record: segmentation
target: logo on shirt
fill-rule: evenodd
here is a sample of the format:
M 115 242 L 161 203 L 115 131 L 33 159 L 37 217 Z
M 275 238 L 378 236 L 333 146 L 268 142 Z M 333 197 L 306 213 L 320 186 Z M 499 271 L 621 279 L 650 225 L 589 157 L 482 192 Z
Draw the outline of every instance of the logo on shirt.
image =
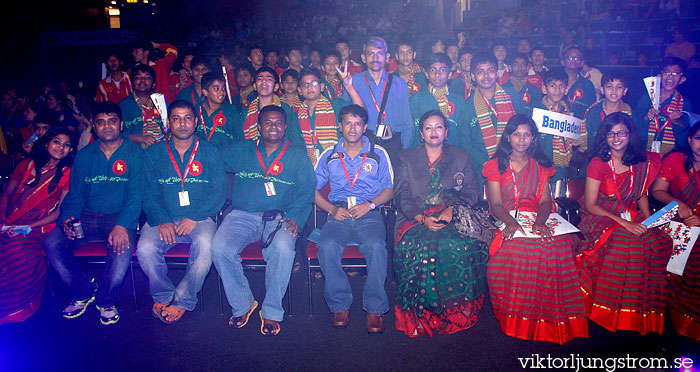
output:
M 126 172 L 127 166 L 124 160 L 118 160 L 113 163 L 112 169 L 115 174 L 120 175 L 124 174 Z
M 277 175 L 281 173 L 283 169 L 283 165 L 281 162 L 277 161 L 273 163 L 272 163 L 270 167 L 270 171 L 269 174 L 273 175 Z
M 410 85 L 411 91 L 413 93 L 419 92 L 421 89 L 421 85 L 417 83 L 414 83 Z
M 574 95 L 573 96 L 575 100 L 580 99 L 582 99 L 584 95 L 583 90 L 579 88 L 574 91 Z
M 368 174 L 372 173 L 374 167 L 373 163 L 368 163 L 370 162 L 366 163 L 365 163 L 362 168 L 365 173 Z
M 529 104 L 531 100 L 531 96 L 530 95 L 527 91 L 523 93 L 522 97 L 523 101 L 525 104 Z
M 455 107 L 453 103 L 448 101 L 448 116 L 453 114 L 455 111 Z
M 224 126 L 226 122 L 226 118 L 223 114 L 223 111 L 221 111 L 215 116 L 213 120 L 214 124 L 214 127 Z
M 189 173 L 194 176 L 197 176 L 201 174 L 203 169 L 202 166 L 202 164 L 198 161 L 196 160 L 192 162 Z
M 464 178 L 464 173 L 460 172 L 458 172 L 454 175 L 454 179 L 456 183 L 456 186 L 453 188 L 458 191 L 462 189 Z

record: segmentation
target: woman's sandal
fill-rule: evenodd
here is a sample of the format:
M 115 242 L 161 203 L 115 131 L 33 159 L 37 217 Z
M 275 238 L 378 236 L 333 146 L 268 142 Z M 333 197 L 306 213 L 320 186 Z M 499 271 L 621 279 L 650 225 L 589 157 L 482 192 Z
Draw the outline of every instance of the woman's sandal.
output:
M 152 309 L 152 315 L 156 318 L 161 319 L 161 315 L 164 307 L 168 306 L 168 304 L 162 304 L 155 302 L 154 303 Z
M 184 314 L 186 310 L 173 305 L 169 305 L 164 307 L 160 317 L 159 318 L 163 323 L 168 324 L 172 324 L 180 320 Z
M 279 322 L 271 320 L 267 320 L 270 322 L 275 322 L 272 324 L 265 324 L 265 318 L 264 320 L 262 313 L 262 309 L 260 312 L 261 326 L 260 330 L 262 335 L 267 336 L 272 336 L 276 335 L 280 332 L 281 328 Z
M 254 301 L 250 309 L 246 314 L 236 317 L 232 316 L 229 320 L 229 326 L 237 328 L 241 328 L 245 326 L 249 320 L 250 317 L 258 305 L 258 302 L 254 300 Z

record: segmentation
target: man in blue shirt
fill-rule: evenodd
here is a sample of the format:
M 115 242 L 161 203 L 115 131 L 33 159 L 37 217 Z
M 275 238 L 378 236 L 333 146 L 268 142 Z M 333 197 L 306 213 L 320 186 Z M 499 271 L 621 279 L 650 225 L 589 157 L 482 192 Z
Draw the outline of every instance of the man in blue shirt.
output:
M 359 249 L 367 263 L 367 275 L 363 297 L 363 307 L 367 313 L 367 330 L 371 333 L 380 333 L 384 331 L 383 316 L 389 309 L 388 300 L 384 287 L 386 278 L 387 256 L 384 222 L 379 211 L 381 205 L 390 201 L 393 196 L 393 175 L 391 163 L 386 150 L 371 143 L 364 133 L 367 128 L 368 112 L 357 104 L 343 107 L 339 114 L 343 139 L 333 147 L 325 150 L 317 163 L 315 171 L 317 182 L 314 202 L 329 214 L 329 219 L 321 231 L 318 254 L 321 268 L 326 279 L 324 294 L 327 303 L 333 314 L 333 326 L 342 327 L 348 325 L 349 311 L 352 301 L 352 292 L 346 275 L 341 266 L 341 258 L 347 243 L 353 240 L 360 241 Z M 330 182 L 330 192 L 326 198 L 319 190 Z
M 386 40 L 375 36 L 369 38 L 365 45 L 362 57 L 363 62 L 367 65 L 367 70 L 352 76 L 354 86 L 362 99 L 368 112 L 368 119 L 366 123 L 368 129 L 376 132 L 377 119 L 385 87 L 388 81 L 389 74 L 384 69 L 388 57 Z M 413 123 L 410 111 L 408 97 L 408 90 L 406 82 L 398 76 L 394 76 L 388 94 L 389 94 L 381 122 L 391 127 L 394 137 L 400 136 L 403 148 L 409 147 L 413 128 Z M 347 101 L 351 101 L 350 97 L 346 91 L 342 97 Z

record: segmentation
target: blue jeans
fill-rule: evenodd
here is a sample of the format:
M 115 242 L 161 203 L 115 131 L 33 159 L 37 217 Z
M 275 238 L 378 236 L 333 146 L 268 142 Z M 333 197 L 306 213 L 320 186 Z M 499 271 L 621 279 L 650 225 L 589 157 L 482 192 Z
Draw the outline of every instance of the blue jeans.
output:
M 246 314 L 252 306 L 254 299 L 247 280 L 244 274 L 240 254 L 246 246 L 260 240 L 263 234 L 266 240 L 278 224 L 279 216 L 274 220 L 267 223 L 263 232 L 262 212 L 248 212 L 240 210 L 233 210 L 227 215 L 214 236 L 212 247 L 213 262 L 221 277 L 227 298 L 232 310 L 232 315 L 236 317 Z M 263 250 L 263 257 L 266 263 L 265 274 L 265 282 L 266 292 L 262 307 L 262 315 L 266 319 L 282 322 L 284 314 L 282 301 L 288 285 L 295 255 L 295 242 L 297 238 L 284 229 L 287 225 L 282 222 L 282 227 L 276 234 L 270 245 Z
M 103 241 L 107 246 L 106 266 L 102 280 L 98 282 L 98 288 L 96 296 L 96 306 L 107 307 L 116 305 L 120 289 L 131 260 L 136 245 L 135 240 L 136 232 L 128 229 L 129 239 L 129 248 L 123 253 L 117 254 L 107 240 L 119 216 L 115 214 L 108 215 L 104 214 L 84 212 L 79 218 L 84 232 L 84 238 L 73 240 L 67 238 L 60 224 L 55 227 L 44 240 L 43 245 L 49 261 L 68 288 L 71 300 L 84 300 L 92 297 L 94 290 L 94 285 L 90 283 L 91 279 L 72 252 L 88 242 L 95 241 Z
M 347 244 L 352 240 L 360 242 L 359 249 L 367 264 L 367 276 L 363 291 L 363 309 L 369 313 L 382 314 L 389 311 L 388 298 L 384 287 L 387 273 L 386 229 L 380 211 L 371 211 L 360 219 L 335 220 L 331 215 L 322 229 L 318 244 L 318 255 L 321 269 L 325 277 L 325 283 L 324 296 L 331 312 L 335 313 L 344 311 L 350 308 L 353 300 L 351 288 L 346 274 L 341 265 L 341 258 Z
M 136 252 L 140 266 L 149 278 L 149 292 L 155 302 L 162 304 L 170 304 L 192 312 L 197 303 L 197 294 L 201 289 L 204 281 L 209 272 L 212 263 L 211 254 L 211 247 L 212 239 L 216 230 L 216 224 L 210 217 L 205 220 L 199 221 L 195 227 L 189 235 L 177 236 L 175 244 L 167 244 L 160 238 L 157 226 L 153 227 L 146 223 L 141 230 L 141 236 L 138 243 L 138 248 Z M 176 288 L 167 274 L 168 270 L 167 264 L 163 255 L 171 248 L 178 243 L 190 243 L 189 258 L 187 263 L 185 275 Z M 174 220 L 175 225 L 179 225 L 180 220 Z

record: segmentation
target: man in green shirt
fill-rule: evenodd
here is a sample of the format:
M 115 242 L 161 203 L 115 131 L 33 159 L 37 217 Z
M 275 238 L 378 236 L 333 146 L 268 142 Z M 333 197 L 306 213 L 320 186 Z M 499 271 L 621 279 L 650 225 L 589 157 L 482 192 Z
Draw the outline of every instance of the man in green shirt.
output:
M 261 140 L 257 145 L 252 141 L 243 141 L 222 149 L 222 155 L 227 171 L 236 172 L 232 203 L 233 209 L 224 219 L 214 237 L 212 244 L 212 258 L 222 280 L 228 301 L 232 308 L 232 315 L 228 325 L 238 328 L 245 326 L 257 305 L 242 269 L 240 253 L 249 244 L 262 240 L 263 253 L 266 263 L 266 293 L 260 314 L 262 320 L 261 331 L 262 335 L 274 335 L 279 333 L 284 314 L 282 302 L 290 277 L 295 254 L 295 244 L 297 237 L 309 215 L 314 197 L 315 181 L 314 172 L 309 158 L 304 150 L 293 145 L 285 137 L 287 117 L 285 110 L 278 106 L 268 105 L 261 109 L 258 116 L 258 128 Z
M 211 242 L 216 230 L 216 224 L 211 217 L 215 215 L 223 205 L 225 196 L 224 172 L 220 154 L 217 147 L 195 136 L 197 118 L 192 104 L 183 100 L 177 100 L 170 105 L 168 114 L 172 135 L 168 141 L 159 143 L 149 148 L 145 155 L 146 183 L 144 210 L 147 216 L 147 223 L 142 226 L 137 252 L 140 266 L 149 278 L 149 290 L 154 301 L 153 314 L 165 323 L 171 324 L 179 320 L 186 310 L 191 312 L 196 306 L 198 293 L 209 271 L 211 264 Z M 190 243 L 190 254 L 186 274 L 176 287 L 167 276 L 167 267 L 163 255 L 177 243 Z
M 222 73 L 218 72 L 208 72 L 202 78 L 202 93 L 205 98 L 203 103 L 195 106 L 195 114 L 199 120 L 196 131 L 197 137 L 218 147 L 221 147 L 233 143 L 242 139 L 242 133 L 235 130 L 236 122 L 239 118 L 240 113 L 233 105 L 229 103 L 226 97 L 226 92 L 225 79 Z
M 92 111 L 93 129 L 98 139 L 78 152 L 71 170 L 70 190 L 63 201 L 59 218 L 60 226 L 52 230 L 43 243 L 48 259 L 70 291 L 71 302 L 63 311 L 63 318 L 74 318 L 83 314 L 90 303 L 96 300 L 101 322 L 106 325 L 116 323 L 120 317 L 116 305 L 118 293 L 129 265 L 135 245 L 136 227 L 142 206 L 143 180 L 143 150 L 120 135 L 123 127 L 122 114 L 119 106 L 111 102 L 96 103 Z M 73 254 L 73 251 L 89 241 L 101 241 L 107 244 L 106 268 L 98 288 L 94 278 L 90 278 Z M 83 236 L 76 234 L 79 226 L 83 229 Z M 76 221 L 81 224 L 72 225 Z
M 132 81 L 134 90 L 132 94 L 123 99 L 119 103 L 123 117 L 124 127 L 124 135 L 132 142 L 140 144 L 144 149 L 149 146 L 164 138 L 165 131 L 160 114 L 151 98 L 155 88 L 155 78 L 156 74 L 154 69 L 147 65 L 141 64 L 136 66 L 132 70 Z

